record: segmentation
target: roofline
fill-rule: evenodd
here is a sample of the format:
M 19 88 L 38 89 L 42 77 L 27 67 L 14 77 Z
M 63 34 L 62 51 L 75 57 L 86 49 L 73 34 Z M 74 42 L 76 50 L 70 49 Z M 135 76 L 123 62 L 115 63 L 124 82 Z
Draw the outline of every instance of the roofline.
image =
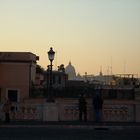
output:
M 37 55 L 31 52 L 30 52 L 26 51 L 28 52 L 24 51 L 25 52 L 19 51 L 0 51 L 0 53 L 27 53 L 35 55 Z

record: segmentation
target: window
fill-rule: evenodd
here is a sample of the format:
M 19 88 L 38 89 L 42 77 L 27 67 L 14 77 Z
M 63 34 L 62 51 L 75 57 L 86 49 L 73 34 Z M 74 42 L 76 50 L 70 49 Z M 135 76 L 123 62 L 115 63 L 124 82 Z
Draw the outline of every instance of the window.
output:
M 16 90 L 8 90 L 8 99 L 12 102 L 18 102 L 18 91 Z

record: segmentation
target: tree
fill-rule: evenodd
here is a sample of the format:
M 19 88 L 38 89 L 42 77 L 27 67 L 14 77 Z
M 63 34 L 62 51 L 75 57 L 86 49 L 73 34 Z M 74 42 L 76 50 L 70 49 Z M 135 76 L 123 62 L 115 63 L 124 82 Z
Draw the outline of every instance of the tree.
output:
M 36 73 L 43 74 L 44 70 L 44 68 L 43 68 L 39 65 L 37 65 L 36 68 Z

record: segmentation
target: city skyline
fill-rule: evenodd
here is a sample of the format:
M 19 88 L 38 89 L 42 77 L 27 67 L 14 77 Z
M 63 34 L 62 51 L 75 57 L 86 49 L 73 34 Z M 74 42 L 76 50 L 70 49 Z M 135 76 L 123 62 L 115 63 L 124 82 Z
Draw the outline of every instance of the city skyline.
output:
M 40 56 L 39 64 L 43 67 L 46 68 L 49 63 L 47 52 L 52 46 L 56 54 L 54 64 L 54 68 L 63 63 L 66 67 L 70 60 L 75 67 L 77 72 L 82 75 L 86 72 L 89 74 L 99 74 L 101 66 L 104 74 L 113 73 L 113 74 L 124 73 L 129 73 L 140 74 L 140 68 L 139 63 L 140 55 L 139 57 L 140 47 L 140 19 L 139 15 L 140 11 L 140 1 L 136 0 L 105 0 L 107 1 L 101 0 L 71 0 L 69 1 L 63 0 L 11 0 L 13 1 L 8 0 L 4 1 L 0 0 L 0 20 L 1 24 L 0 29 L 0 51 L 25 51 L 32 52 L 39 56 Z

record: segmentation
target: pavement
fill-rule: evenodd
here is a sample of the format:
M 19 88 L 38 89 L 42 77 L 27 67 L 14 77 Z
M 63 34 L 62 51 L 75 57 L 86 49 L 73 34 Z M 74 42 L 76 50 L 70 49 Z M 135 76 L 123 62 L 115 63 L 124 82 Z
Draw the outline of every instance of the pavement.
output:
M 45 128 L 63 128 L 86 129 L 104 130 L 122 130 L 126 129 L 131 130 L 129 129 L 137 130 L 135 129 L 140 130 L 140 122 L 110 122 L 91 122 L 93 121 L 89 122 L 72 121 L 67 121 L 51 122 L 35 121 L 11 121 L 10 123 L 6 123 L 1 121 L 0 124 L 0 128 L 8 127 L 11 128 L 22 127 L 27 128 L 25 127 L 30 128 L 40 127 Z
M 0 140 L 119 140 L 140 140 L 140 123 L 136 123 L 132 122 L 131 123 L 121 122 L 104 122 L 100 123 L 92 122 L 88 122 L 68 121 L 50 122 L 30 121 L 12 121 L 12 122 L 5 124 L 4 122 L 0 122 Z

